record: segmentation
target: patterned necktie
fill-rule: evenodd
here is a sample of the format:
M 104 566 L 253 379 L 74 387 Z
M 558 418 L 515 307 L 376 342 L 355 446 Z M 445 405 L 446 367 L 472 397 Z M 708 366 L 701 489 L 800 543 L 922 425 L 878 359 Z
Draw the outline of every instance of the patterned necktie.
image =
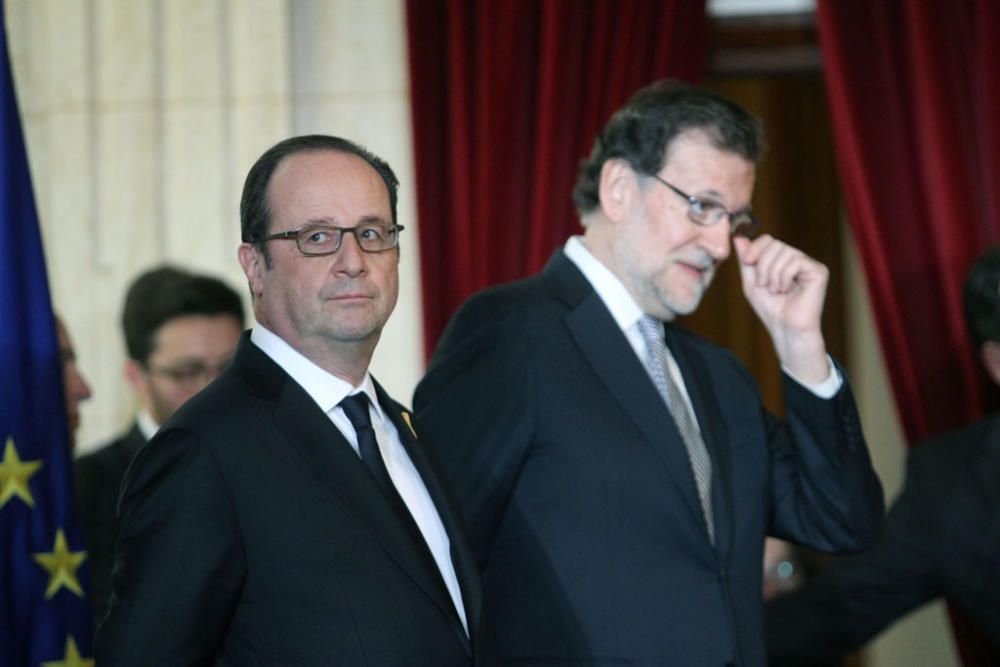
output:
M 681 393 L 670 373 L 667 359 L 669 354 L 664 341 L 664 331 L 662 322 L 649 315 L 644 315 L 639 322 L 639 328 L 647 345 L 650 373 L 656 386 L 671 414 L 687 450 L 688 457 L 695 480 L 705 523 L 710 541 L 714 544 L 714 526 L 711 496 L 712 463 L 699 429 L 693 418 Z
M 342 400 L 340 404 L 355 430 L 357 437 L 360 456 L 376 481 L 385 493 L 393 500 L 398 499 L 398 493 L 391 479 L 380 451 L 370 417 L 368 397 L 363 393 L 357 393 Z

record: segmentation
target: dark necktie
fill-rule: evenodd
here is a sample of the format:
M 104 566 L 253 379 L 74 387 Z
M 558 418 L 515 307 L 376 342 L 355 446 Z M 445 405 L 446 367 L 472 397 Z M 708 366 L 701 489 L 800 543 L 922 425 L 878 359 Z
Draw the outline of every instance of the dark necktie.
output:
M 402 502 L 388 472 L 378 445 L 370 417 L 369 402 L 366 393 L 357 393 L 342 400 L 340 404 L 355 430 L 361 458 L 380 487 L 393 500 L 398 500 Z
M 639 328 L 647 345 L 649 356 L 650 370 L 654 383 L 671 413 L 680 435 L 686 447 L 690 464 L 695 480 L 704 519 L 710 541 L 714 544 L 714 525 L 711 498 L 712 463 L 699 429 L 677 385 L 670 374 L 667 359 L 669 352 L 665 346 L 663 323 L 650 315 L 644 315 L 639 322 Z

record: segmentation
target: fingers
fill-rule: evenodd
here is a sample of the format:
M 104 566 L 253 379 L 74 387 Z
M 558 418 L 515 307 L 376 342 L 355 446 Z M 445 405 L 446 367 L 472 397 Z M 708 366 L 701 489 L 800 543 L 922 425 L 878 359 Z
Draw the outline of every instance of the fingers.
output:
M 786 294 L 804 284 L 825 279 L 828 273 L 826 267 L 797 249 L 768 235 L 764 235 L 752 241 L 744 239 L 733 239 L 737 251 L 745 281 L 750 279 L 752 285 L 765 289 L 774 294 Z

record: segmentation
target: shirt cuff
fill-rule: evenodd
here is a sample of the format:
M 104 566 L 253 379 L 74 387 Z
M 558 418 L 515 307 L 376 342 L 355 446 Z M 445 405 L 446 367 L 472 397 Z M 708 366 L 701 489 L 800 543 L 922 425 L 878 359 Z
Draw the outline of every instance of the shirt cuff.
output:
M 825 380 L 814 384 L 803 381 L 793 373 L 786 367 L 782 364 L 782 371 L 795 381 L 818 397 L 824 399 L 832 398 L 839 390 L 843 384 L 843 380 L 841 375 L 829 355 L 827 355 L 827 361 L 830 372 Z

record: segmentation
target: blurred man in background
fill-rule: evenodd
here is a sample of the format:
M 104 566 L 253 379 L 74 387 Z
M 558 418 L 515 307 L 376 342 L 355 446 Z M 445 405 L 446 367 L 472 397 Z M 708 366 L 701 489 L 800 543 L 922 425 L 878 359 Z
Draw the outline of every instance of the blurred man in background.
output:
M 216 278 L 194 274 L 165 265 L 143 273 L 133 282 L 127 292 L 122 319 L 128 357 L 124 374 L 141 407 L 129 429 L 114 440 L 75 462 L 76 490 L 81 526 L 89 553 L 95 625 L 103 618 L 107 608 L 116 525 L 115 521 L 118 492 L 127 467 L 136 452 L 180 406 L 202 389 L 228 365 L 234 353 L 244 322 L 243 304 L 237 292 Z
M 58 343 L 62 365 L 67 417 L 69 428 L 69 440 L 71 448 L 75 448 L 75 435 L 80 423 L 79 404 L 91 397 L 91 389 L 88 383 L 77 366 L 75 349 L 64 324 L 59 316 L 55 316 Z
M 828 663 L 858 648 L 899 618 L 928 602 L 943 597 L 963 611 L 992 645 L 992 664 L 1000 664 L 1000 415 L 993 415 L 964 428 L 944 434 L 914 447 L 909 456 L 904 489 L 887 516 L 883 537 L 872 551 L 838 560 L 800 590 L 777 597 L 767 605 L 765 619 L 771 665 L 803 666 Z M 986 251 L 971 267 L 963 290 L 966 323 L 988 377 L 1000 386 L 1000 246 Z

